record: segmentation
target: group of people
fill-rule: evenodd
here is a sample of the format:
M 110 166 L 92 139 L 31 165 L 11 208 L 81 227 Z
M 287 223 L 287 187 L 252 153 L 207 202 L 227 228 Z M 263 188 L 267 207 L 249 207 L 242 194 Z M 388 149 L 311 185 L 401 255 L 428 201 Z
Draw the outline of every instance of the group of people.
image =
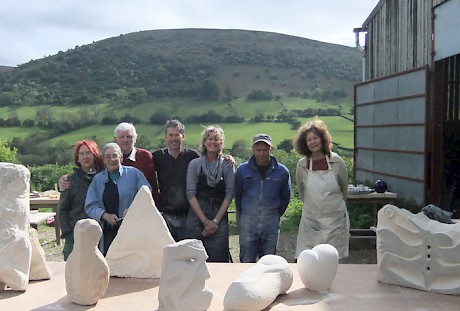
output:
M 76 143 L 73 153 L 76 166 L 73 173 L 62 177 L 59 181 L 61 196 L 58 208 L 58 215 L 65 244 L 63 251 L 65 261 L 73 249 L 73 228 L 79 219 L 90 217 L 99 221 L 104 232 L 99 246 L 105 256 L 126 213 L 138 190 L 144 185 L 149 187 L 157 207 L 163 217 L 174 240 L 178 241 L 189 238 L 201 240 L 209 257 L 208 262 L 227 262 L 232 261 L 229 250 L 229 230 L 227 210 L 234 197 L 239 237 L 241 262 L 255 262 L 264 255 L 275 254 L 278 242 L 281 217 L 289 205 L 291 194 L 291 179 L 289 170 L 272 155 L 273 145 L 271 137 L 265 133 L 253 136 L 252 157 L 236 169 L 234 157 L 223 154 L 225 137 L 223 129 L 216 125 L 206 127 L 202 132 L 199 151 L 184 147 L 185 126 L 179 120 L 168 120 L 164 127 L 164 136 L 167 146 L 153 152 L 135 147 L 137 135 L 135 127 L 127 122 L 120 123 L 114 130 L 114 142 L 104 145 L 100 154 L 96 142 L 83 140 Z M 344 161 L 335 153 L 331 151 L 332 141 L 326 126 L 321 120 L 317 119 L 302 126 L 293 142 L 296 149 L 304 157 L 297 163 L 296 178 L 299 194 L 304 203 L 297 241 L 296 259 L 301 252 L 322 243 L 329 243 L 337 248 L 341 257 L 348 257 L 348 216 L 345 203 L 347 191 L 348 177 Z

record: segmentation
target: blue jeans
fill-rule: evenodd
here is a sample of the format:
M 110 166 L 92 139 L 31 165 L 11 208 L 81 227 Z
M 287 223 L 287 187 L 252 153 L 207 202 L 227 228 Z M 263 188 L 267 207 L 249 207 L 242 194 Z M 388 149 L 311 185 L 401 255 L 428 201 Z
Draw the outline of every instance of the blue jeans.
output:
M 177 242 L 187 238 L 188 237 L 187 230 L 187 216 L 185 215 L 177 215 L 162 213 L 162 215 L 174 240 Z
M 258 221 L 257 217 L 245 217 L 244 214 L 239 217 L 239 233 L 240 255 L 240 262 L 247 263 L 255 262 L 265 255 L 270 254 L 275 255 L 279 237 L 279 227 L 280 217 L 276 215 L 269 216 L 260 221 Z

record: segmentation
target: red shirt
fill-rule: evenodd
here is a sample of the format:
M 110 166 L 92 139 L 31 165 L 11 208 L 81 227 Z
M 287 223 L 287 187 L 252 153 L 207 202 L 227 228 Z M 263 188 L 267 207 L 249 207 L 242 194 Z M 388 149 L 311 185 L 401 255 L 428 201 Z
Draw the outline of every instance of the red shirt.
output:
M 136 168 L 143 172 L 152 189 L 152 195 L 156 205 L 158 206 L 159 202 L 158 186 L 156 176 L 155 170 L 152 153 L 147 150 L 135 147 L 128 156 L 123 155 L 122 165 L 135 167 Z

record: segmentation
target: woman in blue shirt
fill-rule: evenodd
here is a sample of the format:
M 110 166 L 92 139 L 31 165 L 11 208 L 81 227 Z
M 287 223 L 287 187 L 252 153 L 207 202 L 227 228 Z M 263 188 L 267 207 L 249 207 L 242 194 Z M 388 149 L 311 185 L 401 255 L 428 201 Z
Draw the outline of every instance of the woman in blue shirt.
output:
M 95 176 L 88 190 L 85 203 L 85 209 L 88 216 L 98 221 L 101 225 L 103 230 L 102 243 L 99 247 L 105 256 L 110 245 L 117 234 L 121 220 L 125 215 L 140 188 L 145 185 L 151 190 L 150 186 L 143 173 L 139 170 L 135 168 L 121 165 L 123 155 L 119 146 L 115 143 L 109 143 L 104 146 L 102 150 L 102 156 L 106 169 Z

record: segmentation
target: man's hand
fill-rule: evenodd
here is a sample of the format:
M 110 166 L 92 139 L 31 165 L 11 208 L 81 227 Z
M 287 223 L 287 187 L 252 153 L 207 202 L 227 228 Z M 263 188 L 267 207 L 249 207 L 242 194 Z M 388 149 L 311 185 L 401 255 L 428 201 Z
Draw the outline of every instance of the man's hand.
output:
M 233 167 L 235 166 L 235 162 L 236 162 L 233 156 L 231 155 L 226 155 L 225 154 L 224 159 L 226 162 L 228 167 Z
M 66 191 L 66 190 L 70 188 L 70 181 L 68 181 L 67 176 L 68 178 L 68 174 L 62 176 L 61 177 L 58 182 L 60 192 Z

